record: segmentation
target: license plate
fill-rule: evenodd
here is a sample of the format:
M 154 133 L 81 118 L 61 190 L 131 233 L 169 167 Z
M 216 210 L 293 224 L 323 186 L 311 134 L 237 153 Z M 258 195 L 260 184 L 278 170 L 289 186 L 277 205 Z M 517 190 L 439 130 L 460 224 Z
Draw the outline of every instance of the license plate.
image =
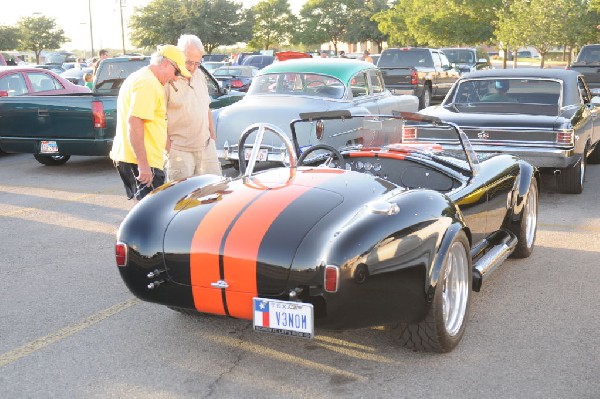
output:
M 253 328 L 255 331 L 272 333 L 307 338 L 314 338 L 314 318 L 313 305 L 305 303 L 284 301 L 261 298 L 253 298 L 254 313 L 253 324 Z
M 256 160 L 259 161 L 267 161 L 268 153 L 268 149 L 260 149 L 257 156 Z M 245 149 L 244 153 L 245 159 L 245 160 L 249 160 L 252 152 L 252 149 Z
M 43 154 L 52 153 L 58 153 L 58 147 L 56 142 L 54 141 L 41 141 L 40 153 L 45 153 Z

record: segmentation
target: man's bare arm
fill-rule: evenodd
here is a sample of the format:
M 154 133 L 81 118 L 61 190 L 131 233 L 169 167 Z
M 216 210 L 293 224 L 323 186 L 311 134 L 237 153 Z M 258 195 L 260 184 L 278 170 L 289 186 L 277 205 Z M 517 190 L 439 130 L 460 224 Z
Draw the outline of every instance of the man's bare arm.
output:
M 130 116 L 128 119 L 128 134 L 130 143 L 138 164 L 139 176 L 138 174 L 137 179 L 141 184 L 151 185 L 153 176 L 148 162 L 144 142 L 144 120 L 134 116 Z

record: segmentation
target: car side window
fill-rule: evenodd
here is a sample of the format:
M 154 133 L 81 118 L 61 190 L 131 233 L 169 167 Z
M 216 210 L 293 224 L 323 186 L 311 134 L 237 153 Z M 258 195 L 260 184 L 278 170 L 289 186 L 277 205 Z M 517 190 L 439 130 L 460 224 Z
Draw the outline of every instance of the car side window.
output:
M 449 68 L 450 64 L 449 60 L 448 59 L 444 53 L 436 53 L 439 55 L 440 59 L 441 67 L 446 69 Z
M 441 64 L 440 54 L 437 52 L 432 52 L 432 56 L 435 69 L 436 68 L 441 68 L 442 62 Z
M 367 82 L 366 73 L 362 72 L 354 76 L 351 80 L 351 90 L 353 94 L 353 97 L 357 97 L 364 96 L 368 95 L 369 91 Z
M 25 81 L 23 77 L 20 73 L 15 73 L 4 76 L 0 81 L 0 90 L 7 91 L 9 96 L 17 96 L 27 94 L 28 90 Z
M 385 88 L 385 87 L 381 73 L 379 70 L 370 70 L 368 73 L 370 78 L 373 94 L 376 94 L 384 92 Z
M 48 74 L 42 73 L 30 72 L 26 74 L 31 82 L 34 92 L 42 92 L 46 91 L 59 90 L 64 88 L 58 81 Z
M 586 85 L 583 80 L 579 77 L 578 78 L 578 87 L 580 95 L 582 99 L 583 103 L 587 104 L 591 102 L 591 95 Z

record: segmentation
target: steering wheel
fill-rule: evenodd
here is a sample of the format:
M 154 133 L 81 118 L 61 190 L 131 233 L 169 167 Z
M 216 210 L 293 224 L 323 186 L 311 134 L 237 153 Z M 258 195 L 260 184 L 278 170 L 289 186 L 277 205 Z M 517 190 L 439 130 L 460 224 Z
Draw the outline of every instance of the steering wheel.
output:
M 240 174 L 249 177 L 253 172 L 257 159 L 259 150 L 260 150 L 264 135 L 267 130 L 272 132 L 281 139 L 285 146 L 289 157 L 289 162 L 290 168 L 295 168 L 297 162 L 295 158 L 295 153 L 294 148 L 290 139 L 286 133 L 278 127 L 274 125 L 266 123 L 255 123 L 246 128 L 241 135 L 238 144 L 238 155 Z M 248 161 L 248 166 L 246 166 L 245 154 L 244 153 L 246 140 L 253 131 L 258 131 L 254 143 L 253 143 L 250 157 Z
M 341 154 L 338 150 L 331 146 L 326 144 L 318 144 L 309 148 L 305 151 L 302 154 L 298 159 L 296 163 L 300 166 L 304 166 L 304 162 L 308 155 L 318 150 L 322 150 L 327 151 L 330 153 L 328 158 L 325 164 L 329 165 L 333 159 L 337 158 L 339 162 L 338 168 L 345 169 L 346 162 Z

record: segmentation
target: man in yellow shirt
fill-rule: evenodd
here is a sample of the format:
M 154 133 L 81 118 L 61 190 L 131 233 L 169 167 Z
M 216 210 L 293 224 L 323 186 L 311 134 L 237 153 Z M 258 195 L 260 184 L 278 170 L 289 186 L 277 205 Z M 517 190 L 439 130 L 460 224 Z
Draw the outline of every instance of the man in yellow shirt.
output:
M 217 154 L 213 124 L 212 113 L 209 107 L 211 101 L 204 73 L 198 70 L 204 51 L 204 47 L 198 36 L 186 34 L 181 36 L 178 41 L 178 47 L 185 55 L 185 66 L 192 76 L 188 82 L 181 80 L 165 87 L 168 125 L 167 150 L 168 155 L 166 166 L 167 181 L 203 174 L 212 174 L 221 175 L 221 169 Z
M 164 183 L 165 179 L 163 170 L 167 133 L 166 106 L 163 86 L 177 80 L 180 75 L 189 79 L 191 75 L 185 66 L 185 55 L 174 45 L 163 45 L 151 57 L 150 65 L 131 74 L 123 83 L 120 89 L 117 102 L 117 123 L 115 136 L 110 154 L 123 181 L 128 199 L 140 200 L 151 191 Z

